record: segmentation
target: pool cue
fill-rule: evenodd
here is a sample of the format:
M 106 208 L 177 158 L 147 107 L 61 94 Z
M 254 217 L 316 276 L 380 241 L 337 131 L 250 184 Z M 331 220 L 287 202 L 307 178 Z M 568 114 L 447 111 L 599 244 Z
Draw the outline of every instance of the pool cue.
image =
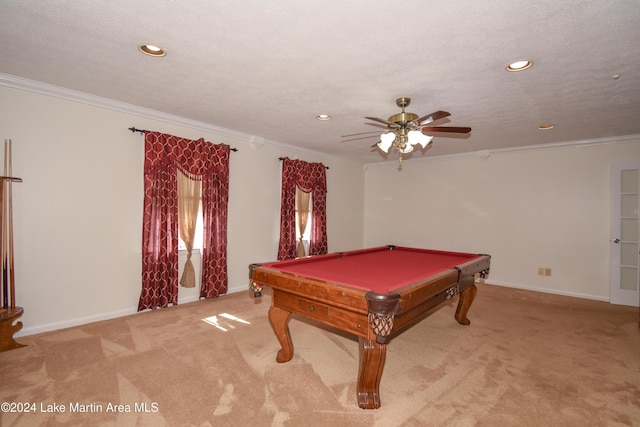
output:
M 12 196 L 12 182 L 13 178 L 11 178 L 8 184 L 8 203 L 7 207 L 8 213 L 8 226 L 7 230 L 8 238 L 9 272 L 9 283 L 10 307 L 13 308 L 16 306 L 15 299 L 15 284 L 14 261 L 13 232 Z M 8 159 L 8 175 L 12 177 L 12 142 L 9 138 Z
M 5 203 L 5 186 L 7 170 L 7 148 L 8 142 L 5 138 L 4 145 L 4 177 L 2 181 L 2 188 L 0 191 L 1 208 L 0 212 L 1 220 L 2 240 L 1 244 L 2 268 L 2 305 L 4 309 L 8 308 L 8 288 L 6 242 L 6 218 L 5 214 L 6 208 Z
M 5 235 L 4 231 L 6 227 L 4 214 L 5 208 L 4 200 L 5 196 L 4 193 L 5 181 L 3 178 L 0 190 L 0 217 L 1 215 L 0 226 L 2 231 L 2 237 L 0 240 L 0 252 L 2 259 L 2 274 L 0 280 L 2 283 L 2 308 L 8 308 L 8 285 L 6 277 L 6 262 L 5 253 L 6 249 L 5 244 Z

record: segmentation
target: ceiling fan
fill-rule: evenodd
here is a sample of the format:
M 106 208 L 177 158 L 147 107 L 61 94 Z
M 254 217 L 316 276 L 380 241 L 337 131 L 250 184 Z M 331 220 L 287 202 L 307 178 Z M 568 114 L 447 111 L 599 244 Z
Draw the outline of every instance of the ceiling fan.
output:
M 378 123 L 366 123 L 375 126 L 385 125 L 387 130 L 379 136 L 381 140 L 371 146 L 378 148 L 387 154 L 390 148 L 394 148 L 399 151 L 400 155 L 399 161 L 402 162 L 402 154 L 406 154 L 412 152 L 415 145 L 419 145 L 424 149 L 429 145 L 433 138 L 433 133 L 452 133 L 465 134 L 470 132 L 472 128 L 466 127 L 436 126 L 430 126 L 431 123 L 452 115 L 448 112 L 444 111 L 437 111 L 422 117 L 410 112 L 405 112 L 405 108 L 410 104 L 412 98 L 406 97 L 396 98 L 396 105 L 401 108 L 401 112 L 391 116 L 386 120 L 375 117 L 364 117 Z M 378 131 L 344 135 L 343 138 L 380 132 Z M 373 137 L 371 136 L 362 137 L 344 140 L 344 142 Z

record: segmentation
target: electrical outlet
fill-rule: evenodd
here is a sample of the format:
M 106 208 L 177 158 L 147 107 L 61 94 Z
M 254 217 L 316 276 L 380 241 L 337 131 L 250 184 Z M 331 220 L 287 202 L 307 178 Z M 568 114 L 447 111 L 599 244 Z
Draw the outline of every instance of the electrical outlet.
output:
M 547 276 L 551 276 L 551 268 L 544 268 L 544 275 Z

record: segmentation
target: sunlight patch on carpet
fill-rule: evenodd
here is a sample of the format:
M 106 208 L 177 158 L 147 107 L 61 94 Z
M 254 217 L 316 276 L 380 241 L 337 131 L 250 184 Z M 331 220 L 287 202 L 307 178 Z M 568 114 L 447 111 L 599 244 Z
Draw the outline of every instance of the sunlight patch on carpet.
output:
M 211 316 L 201 319 L 205 322 L 211 325 L 224 332 L 226 332 L 230 329 L 235 329 L 235 324 L 232 322 L 237 322 L 243 324 L 252 324 L 245 320 L 231 314 L 225 313 L 221 313 L 219 316 L 220 317 L 227 320 L 223 326 L 221 323 L 222 320 L 218 318 L 218 315 Z

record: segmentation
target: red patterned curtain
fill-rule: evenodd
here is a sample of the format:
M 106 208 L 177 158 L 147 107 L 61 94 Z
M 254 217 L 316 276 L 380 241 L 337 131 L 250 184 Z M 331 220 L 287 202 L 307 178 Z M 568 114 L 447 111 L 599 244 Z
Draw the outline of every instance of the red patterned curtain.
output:
M 325 166 L 321 163 L 310 163 L 299 160 L 292 160 L 284 157 L 282 165 L 282 188 L 280 238 L 278 252 L 278 260 L 293 259 L 296 255 L 296 233 L 295 200 L 296 185 L 303 191 L 312 193 L 312 207 L 311 211 L 312 223 L 309 250 L 309 255 L 326 254 L 328 250 L 326 220 L 326 195 L 327 191 Z
M 153 309 L 178 303 L 178 223 L 177 168 L 190 179 L 202 181 L 203 225 L 202 275 L 200 298 L 212 298 L 226 293 L 228 284 L 227 267 L 227 223 L 229 176 L 229 160 L 230 146 L 222 144 L 213 144 L 202 139 L 190 140 L 155 132 L 145 132 L 144 195 L 143 230 L 142 287 L 138 310 Z

